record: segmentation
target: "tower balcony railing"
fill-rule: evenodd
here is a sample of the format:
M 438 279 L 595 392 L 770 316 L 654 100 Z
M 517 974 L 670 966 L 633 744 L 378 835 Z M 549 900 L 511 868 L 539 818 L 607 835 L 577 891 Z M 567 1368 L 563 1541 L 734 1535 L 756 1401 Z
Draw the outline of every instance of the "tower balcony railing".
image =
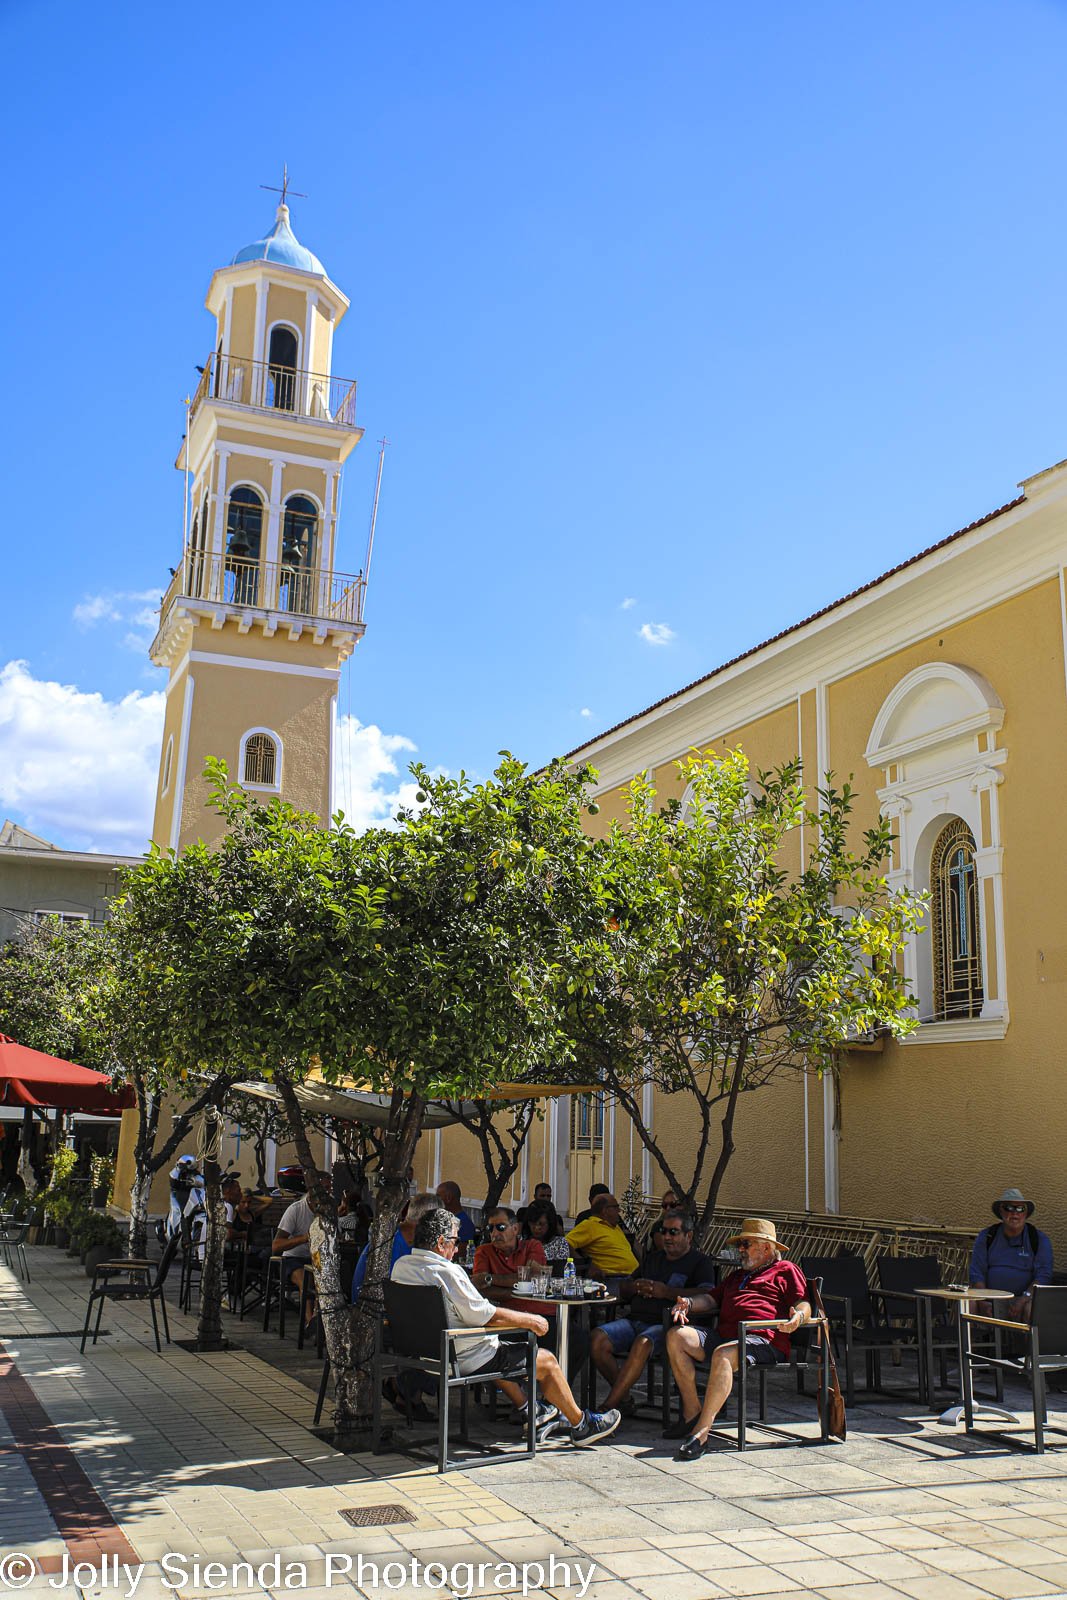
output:
M 294 416 L 313 419 L 350 429 L 356 428 L 356 381 L 251 359 L 238 355 L 223 355 L 215 350 L 208 357 L 190 407 L 190 421 L 204 402 L 210 399 L 262 411 L 283 412 Z
M 175 602 L 186 600 L 267 613 L 287 613 L 293 617 L 314 622 L 357 624 L 362 622 L 364 585 L 363 574 L 350 575 L 311 566 L 216 554 L 197 547 L 188 547 L 163 597 L 160 609 L 161 623 Z

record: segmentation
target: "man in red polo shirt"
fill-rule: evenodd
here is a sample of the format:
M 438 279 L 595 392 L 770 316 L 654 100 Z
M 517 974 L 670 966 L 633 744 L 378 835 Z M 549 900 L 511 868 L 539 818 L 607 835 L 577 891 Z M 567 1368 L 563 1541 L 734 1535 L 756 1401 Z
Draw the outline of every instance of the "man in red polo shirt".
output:
M 667 1332 L 667 1351 L 682 1402 L 683 1421 L 665 1430 L 665 1437 L 685 1439 L 674 1458 L 678 1461 L 693 1461 L 703 1455 L 711 1428 L 730 1393 L 739 1362 L 737 1333 L 740 1322 L 776 1320 L 778 1327 L 747 1334 L 745 1358 L 749 1365 L 774 1364 L 789 1359 L 791 1334 L 811 1319 L 812 1310 L 805 1298 L 806 1280 L 797 1265 L 781 1257 L 773 1221 L 761 1218 L 745 1218 L 740 1234 L 726 1242 L 738 1246 L 742 1264 L 716 1287 L 706 1286 L 691 1297 L 680 1297 L 671 1313 L 676 1325 Z M 710 1372 L 702 1408 L 697 1400 L 695 1368 L 710 1352 Z M 715 1328 L 690 1326 L 690 1316 L 706 1314 L 717 1309 L 719 1314 Z

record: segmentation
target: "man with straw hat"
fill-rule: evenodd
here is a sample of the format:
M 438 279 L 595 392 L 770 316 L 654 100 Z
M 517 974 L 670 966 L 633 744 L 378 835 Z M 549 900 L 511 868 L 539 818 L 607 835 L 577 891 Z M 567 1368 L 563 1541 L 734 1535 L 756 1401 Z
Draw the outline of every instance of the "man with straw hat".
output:
M 813 1312 L 806 1298 L 806 1280 L 797 1265 L 781 1257 L 774 1223 L 765 1218 L 745 1218 L 738 1235 L 726 1242 L 737 1245 L 742 1264 L 717 1286 L 705 1285 L 691 1297 L 680 1297 L 671 1313 L 676 1325 L 667 1331 L 667 1350 L 682 1403 L 683 1421 L 665 1430 L 665 1437 L 684 1439 L 674 1459 L 693 1462 L 703 1454 L 716 1417 L 730 1394 L 740 1358 L 737 1335 L 739 1322 L 777 1320 L 778 1327 L 748 1334 L 744 1359 L 749 1365 L 774 1364 L 787 1360 L 790 1353 L 789 1335 L 810 1320 Z M 702 1408 L 698 1403 L 695 1369 L 710 1353 L 710 1372 Z M 691 1326 L 690 1318 L 718 1310 L 718 1323 L 714 1328 Z
M 1029 1221 L 1036 1207 L 1018 1188 L 1008 1188 L 991 1204 L 998 1223 L 982 1230 L 973 1247 L 969 1277 L 970 1287 L 1008 1290 L 1015 1296 L 1005 1309 L 1002 1301 L 998 1313 L 1010 1319 L 1028 1319 L 1033 1285 L 1052 1282 L 1053 1254 L 1050 1239 Z

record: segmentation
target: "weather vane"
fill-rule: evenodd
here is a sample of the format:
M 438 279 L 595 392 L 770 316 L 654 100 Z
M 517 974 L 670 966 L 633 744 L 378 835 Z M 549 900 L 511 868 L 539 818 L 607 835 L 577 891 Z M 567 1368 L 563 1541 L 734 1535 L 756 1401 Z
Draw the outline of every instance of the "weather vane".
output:
M 287 205 L 287 196 L 290 191 L 288 177 L 287 164 L 283 164 L 283 183 L 281 187 L 266 185 L 260 185 L 260 187 L 271 192 L 281 193 L 281 205 Z M 291 191 L 296 198 L 307 198 L 307 195 L 296 191 Z

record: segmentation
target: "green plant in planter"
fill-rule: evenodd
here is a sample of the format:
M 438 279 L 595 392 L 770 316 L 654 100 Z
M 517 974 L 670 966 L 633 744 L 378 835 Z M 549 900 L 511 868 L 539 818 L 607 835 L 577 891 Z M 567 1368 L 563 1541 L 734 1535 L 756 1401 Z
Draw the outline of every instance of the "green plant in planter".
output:
M 112 1201 L 116 1166 L 115 1157 L 108 1155 L 92 1155 L 90 1162 L 90 1190 L 94 1204 L 106 1207 Z

